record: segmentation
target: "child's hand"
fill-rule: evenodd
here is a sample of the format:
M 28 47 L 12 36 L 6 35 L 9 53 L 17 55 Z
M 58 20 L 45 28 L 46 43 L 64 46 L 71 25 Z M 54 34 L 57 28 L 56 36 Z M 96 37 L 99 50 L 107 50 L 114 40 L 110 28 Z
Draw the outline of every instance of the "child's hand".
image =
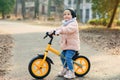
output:
M 56 30 L 58 31 L 55 31 L 55 35 L 59 36 L 60 32 L 60 30 Z
M 55 32 L 57 31 L 54 30 L 47 33 L 50 35 L 55 35 Z
M 50 35 L 52 35 L 54 31 L 55 30 L 51 30 L 51 31 L 47 33 Z
M 49 35 L 55 35 L 59 36 L 59 30 L 55 31 L 56 30 L 53 30 L 49 32 L 48 31 Z

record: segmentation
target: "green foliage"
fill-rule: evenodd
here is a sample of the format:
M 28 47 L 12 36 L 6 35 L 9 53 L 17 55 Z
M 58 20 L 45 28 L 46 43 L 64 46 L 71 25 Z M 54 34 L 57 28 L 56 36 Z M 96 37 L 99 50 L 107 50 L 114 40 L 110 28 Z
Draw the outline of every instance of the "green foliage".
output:
M 92 6 L 93 12 L 98 14 L 100 18 L 105 18 L 107 13 L 108 14 L 113 11 L 115 5 L 115 1 L 117 0 L 103 0 L 99 1 L 97 0 L 92 0 L 92 4 L 93 2 Z M 107 16 L 108 16 L 109 15 L 107 15 Z
M 0 0 L 0 13 L 4 14 L 8 14 L 13 10 L 15 2 L 15 0 Z
M 108 20 L 104 18 L 100 18 L 102 19 L 93 19 L 88 21 L 89 24 L 94 25 L 101 25 L 106 26 L 108 24 Z
M 89 20 L 88 23 L 92 25 L 97 25 L 98 23 L 98 19 L 91 19 L 93 20 Z
M 54 21 L 56 19 L 53 17 L 48 17 L 49 22 L 50 21 Z
M 120 26 L 120 20 L 116 21 L 117 25 L 118 26 Z

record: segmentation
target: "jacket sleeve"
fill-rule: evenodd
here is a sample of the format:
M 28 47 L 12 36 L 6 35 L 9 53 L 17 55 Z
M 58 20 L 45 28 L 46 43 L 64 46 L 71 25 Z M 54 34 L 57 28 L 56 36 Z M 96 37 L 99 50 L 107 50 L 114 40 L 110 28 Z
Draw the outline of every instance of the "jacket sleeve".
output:
M 64 27 L 62 27 L 56 30 L 56 34 L 69 34 L 73 33 L 77 30 L 78 26 L 77 28 L 78 25 L 74 22 L 71 23 Z

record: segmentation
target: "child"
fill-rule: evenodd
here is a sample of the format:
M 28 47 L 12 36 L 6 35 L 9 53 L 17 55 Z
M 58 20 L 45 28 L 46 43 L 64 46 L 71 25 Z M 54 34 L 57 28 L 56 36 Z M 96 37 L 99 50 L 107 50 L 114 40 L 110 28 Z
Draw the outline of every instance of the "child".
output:
M 63 19 L 64 17 L 63 23 L 61 27 L 55 30 L 55 34 L 58 35 L 60 34 L 61 36 L 61 40 L 60 44 L 62 49 L 63 50 L 61 54 L 65 56 L 65 58 L 60 57 L 62 58 L 61 59 L 63 66 L 63 70 L 60 72 L 59 72 L 58 76 L 64 76 L 66 78 L 70 78 L 68 79 L 73 78 L 75 78 L 75 76 L 73 68 L 73 63 L 72 58 L 75 54 L 75 52 L 79 50 L 80 46 L 79 33 L 78 24 L 76 20 L 76 15 L 74 11 L 70 9 L 66 9 L 65 11 L 64 9 L 63 15 Z

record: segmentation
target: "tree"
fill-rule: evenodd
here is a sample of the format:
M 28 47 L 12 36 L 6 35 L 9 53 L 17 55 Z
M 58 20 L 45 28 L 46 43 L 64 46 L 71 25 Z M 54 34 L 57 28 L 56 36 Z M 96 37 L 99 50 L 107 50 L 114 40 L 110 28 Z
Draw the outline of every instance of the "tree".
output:
M 25 18 L 26 11 L 25 8 L 25 0 L 21 0 L 22 8 L 22 16 L 24 20 Z
M 15 16 L 17 17 L 18 5 L 18 0 L 16 0 L 15 7 Z
M 62 16 L 64 9 L 64 0 L 54 0 L 54 2 L 56 9 L 56 13 L 60 14 L 59 15 L 59 18 L 63 18 L 60 16 Z
M 0 12 L 2 15 L 2 19 L 4 19 L 6 15 L 11 13 L 13 11 L 15 3 L 15 0 L 0 0 Z
M 80 0 L 76 0 L 76 9 L 77 19 L 79 22 L 80 18 Z
M 35 9 L 34 18 L 40 17 L 39 16 L 39 0 L 35 0 Z
M 53 0 L 48 0 L 48 11 L 47 16 L 50 17 L 51 5 L 51 1 Z
M 115 0 L 102 0 L 100 1 L 96 0 L 92 0 L 92 8 L 93 12 L 97 14 L 98 16 L 99 14 L 99 18 L 105 18 L 106 17 L 106 13 L 108 13 L 112 11 L 114 7 L 115 4 Z
M 106 18 L 107 17 L 109 21 L 110 19 L 110 21 L 107 27 L 110 28 L 113 22 L 115 15 L 117 9 L 119 4 L 119 0 L 102 0 L 100 1 L 96 0 L 92 0 L 93 5 L 92 6 L 93 12 L 97 14 L 98 16 L 99 14 L 99 18 Z
M 119 2 L 119 0 L 116 0 L 114 8 L 113 13 L 111 17 L 111 19 L 107 27 L 108 28 L 110 28 L 113 22 L 117 9 L 119 5 L 120 0 Z

